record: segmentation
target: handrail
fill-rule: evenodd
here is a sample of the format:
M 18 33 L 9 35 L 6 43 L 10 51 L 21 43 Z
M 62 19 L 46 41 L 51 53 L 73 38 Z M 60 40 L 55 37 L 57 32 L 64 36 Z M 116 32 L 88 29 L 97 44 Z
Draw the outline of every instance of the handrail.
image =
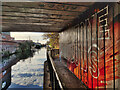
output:
M 51 52 L 49 51 L 48 50 L 48 55 L 53 69 L 57 80 L 59 84 L 61 90 L 63 90 L 63 87 L 61 82 L 59 78 L 56 70 L 55 67 L 53 60 L 51 56 Z

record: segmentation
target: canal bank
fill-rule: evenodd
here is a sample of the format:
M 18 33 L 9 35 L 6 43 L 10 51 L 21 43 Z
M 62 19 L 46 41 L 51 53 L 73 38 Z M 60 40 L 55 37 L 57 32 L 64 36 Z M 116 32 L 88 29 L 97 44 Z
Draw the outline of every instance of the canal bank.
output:
M 36 54 L 32 57 L 24 60 L 22 60 L 12 67 L 12 82 L 10 86 L 8 87 L 11 88 L 41 88 L 42 90 L 43 86 L 43 82 L 44 70 L 44 62 L 46 59 L 46 50 L 47 49 L 43 48 L 39 51 L 34 53 Z
M 15 89 L 13 90 L 15 90 L 19 88 L 20 90 L 20 88 L 22 89 L 26 88 L 24 89 L 32 89 L 30 88 L 37 89 L 35 88 L 43 89 L 43 84 L 44 68 L 44 61 L 46 61 L 46 48 L 41 48 L 40 50 L 36 50 L 36 51 L 37 52 L 33 53 L 33 57 L 28 57 L 27 59 L 23 59 L 16 61 L 17 62 L 13 64 L 12 63 L 10 67 L 5 69 L 2 74 L 3 74 L 2 77 L 3 75 L 2 80 L 1 78 L 3 84 L 2 87 L 6 87 L 7 85 L 8 89 L 9 90 Z
M 55 49 L 47 51 L 47 60 L 44 64 L 44 73 L 45 71 L 44 76 L 44 90 L 50 89 L 53 90 L 64 90 L 79 89 L 87 89 L 87 88 L 83 83 L 83 82 L 76 77 L 67 67 L 65 63 L 66 63 L 66 60 L 64 58 L 60 58 L 58 57 L 59 51 L 59 49 Z M 61 59 L 63 60 L 60 60 Z

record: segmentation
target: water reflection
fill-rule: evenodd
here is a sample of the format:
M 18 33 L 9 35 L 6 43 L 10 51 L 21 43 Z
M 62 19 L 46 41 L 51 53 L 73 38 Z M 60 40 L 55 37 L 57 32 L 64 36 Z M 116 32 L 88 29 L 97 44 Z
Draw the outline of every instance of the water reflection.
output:
M 14 61 L 10 60 L 11 58 L 11 57 L 7 60 L 4 59 L 3 62 L 7 63 L 1 67 L 3 67 L 2 71 L 3 69 L 3 74 L 6 73 L 6 74 L 1 76 L 2 80 L 1 79 L 2 83 L 1 87 L 5 88 L 4 89 L 8 88 L 8 89 L 13 88 L 41 88 L 42 90 L 43 86 L 43 82 L 44 70 L 44 62 L 46 59 L 46 50 L 47 49 L 43 48 L 42 49 L 38 51 L 38 49 L 35 53 L 34 51 L 32 52 L 27 52 L 23 53 L 21 57 L 21 55 L 16 55 L 15 59 Z M 25 57 L 22 57 L 23 55 Z M 27 55 L 25 54 L 26 53 L 27 53 Z M 18 58 L 19 56 L 19 60 Z M 29 53 L 29 56 L 28 54 Z M 5 78 L 7 79 L 4 79 Z M 9 88 L 8 87 L 9 85 Z
M 0 90 L 3 89 L 1 90 L 6 90 L 9 86 L 11 83 L 11 68 L 7 68 L 9 69 L 3 71 L 1 74 L 1 79 L 0 77 L 1 81 L 1 86 L 0 84 L 1 88 Z

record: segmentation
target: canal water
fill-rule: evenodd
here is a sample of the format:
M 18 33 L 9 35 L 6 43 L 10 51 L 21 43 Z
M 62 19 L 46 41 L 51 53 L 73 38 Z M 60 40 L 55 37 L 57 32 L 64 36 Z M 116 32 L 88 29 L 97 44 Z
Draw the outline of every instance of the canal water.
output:
M 15 88 L 13 89 L 18 88 L 38 88 L 43 89 L 43 85 L 44 69 L 44 61 L 48 60 L 47 59 L 46 54 L 46 50 L 45 48 L 41 48 L 41 49 L 35 52 L 33 56 L 23 60 L 21 60 L 14 65 L 13 65 L 9 71 L 10 71 L 12 72 L 8 75 L 12 77 L 6 79 L 10 79 L 10 87 L 9 85 L 8 90 L 12 88 Z

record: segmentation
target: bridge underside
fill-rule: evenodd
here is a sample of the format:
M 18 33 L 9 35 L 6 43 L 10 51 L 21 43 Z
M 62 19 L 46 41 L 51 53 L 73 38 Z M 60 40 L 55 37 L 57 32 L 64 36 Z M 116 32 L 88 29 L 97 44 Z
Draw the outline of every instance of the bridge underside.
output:
M 74 20 L 85 11 L 91 7 L 94 3 L 92 2 L 90 3 L 86 2 L 87 3 L 80 2 L 62 2 L 3 2 L 2 5 L 2 31 L 5 32 L 40 32 L 59 32 L 72 25 Z

